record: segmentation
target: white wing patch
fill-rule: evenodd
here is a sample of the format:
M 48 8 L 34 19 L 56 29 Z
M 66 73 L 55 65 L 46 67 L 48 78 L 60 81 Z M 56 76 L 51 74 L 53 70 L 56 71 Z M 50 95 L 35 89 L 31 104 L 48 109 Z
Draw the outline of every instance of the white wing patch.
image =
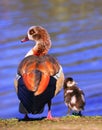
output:
M 74 91 L 72 90 L 67 90 L 66 92 L 68 93 L 72 93 Z
M 76 96 L 73 96 L 71 99 L 71 103 L 74 104 L 76 103 Z
M 76 107 L 75 105 L 72 109 L 74 110 L 72 111 L 79 111 Z
M 65 96 L 68 94 L 73 92 L 73 90 L 68 90 L 65 92 Z

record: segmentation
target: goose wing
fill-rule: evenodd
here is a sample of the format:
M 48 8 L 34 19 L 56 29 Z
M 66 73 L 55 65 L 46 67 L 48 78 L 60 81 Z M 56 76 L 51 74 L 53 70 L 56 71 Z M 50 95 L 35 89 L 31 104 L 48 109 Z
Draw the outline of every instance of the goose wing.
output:
M 56 59 L 53 57 L 49 55 L 47 55 L 42 57 L 34 56 L 29 56 L 23 59 L 19 65 L 18 69 L 18 73 L 21 77 L 22 76 L 25 86 L 28 90 L 33 91 L 35 95 L 38 95 L 44 92 L 48 85 L 50 80 L 50 76 L 54 76 L 57 72 L 58 74 L 59 69 L 59 65 Z

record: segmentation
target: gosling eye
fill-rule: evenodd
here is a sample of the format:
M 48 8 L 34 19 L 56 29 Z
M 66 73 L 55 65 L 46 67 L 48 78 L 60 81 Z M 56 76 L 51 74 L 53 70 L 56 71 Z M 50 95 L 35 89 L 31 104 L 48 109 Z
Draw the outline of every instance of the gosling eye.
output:
M 33 35 L 35 32 L 32 28 L 29 32 L 30 35 Z

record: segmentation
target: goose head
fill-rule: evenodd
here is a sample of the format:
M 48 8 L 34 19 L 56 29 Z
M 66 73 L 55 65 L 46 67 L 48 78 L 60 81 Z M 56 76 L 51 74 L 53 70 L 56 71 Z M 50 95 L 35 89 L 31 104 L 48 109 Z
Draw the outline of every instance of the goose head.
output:
M 27 34 L 27 35 L 23 40 L 22 38 L 21 42 L 25 42 L 31 40 L 36 42 L 40 42 L 38 41 L 42 42 L 40 41 L 45 42 L 46 42 L 50 41 L 50 37 L 47 31 L 47 30 L 40 26 L 32 26 L 28 29 Z
M 40 26 L 31 26 L 28 30 L 27 32 L 27 36 L 25 38 L 21 40 L 21 42 L 25 42 L 30 40 L 35 41 L 36 45 L 34 46 L 33 51 L 35 55 L 43 55 L 47 54 L 49 49 L 50 49 L 51 45 L 51 42 L 50 37 L 46 29 Z

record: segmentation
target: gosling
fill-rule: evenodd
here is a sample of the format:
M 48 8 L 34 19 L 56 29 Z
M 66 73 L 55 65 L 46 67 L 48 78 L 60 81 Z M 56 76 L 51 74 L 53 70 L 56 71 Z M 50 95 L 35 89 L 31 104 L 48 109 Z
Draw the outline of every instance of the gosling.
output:
M 72 79 L 74 78 L 69 77 L 65 79 L 64 84 L 64 100 L 65 104 L 68 108 L 68 115 L 70 115 L 72 110 L 73 113 L 71 114 L 75 115 L 82 116 L 82 115 L 81 111 L 84 110 L 85 102 L 84 92 L 79 88 L 78 87 L 76 84 L 78 84 Z

